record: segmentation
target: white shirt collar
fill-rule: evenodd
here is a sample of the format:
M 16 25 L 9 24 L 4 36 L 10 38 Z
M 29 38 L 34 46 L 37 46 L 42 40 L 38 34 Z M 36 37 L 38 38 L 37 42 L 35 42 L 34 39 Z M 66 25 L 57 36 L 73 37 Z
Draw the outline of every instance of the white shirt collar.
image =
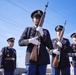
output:
M 36 27 L 38 26 L 34 25 L 35 28 L 38 28 Z

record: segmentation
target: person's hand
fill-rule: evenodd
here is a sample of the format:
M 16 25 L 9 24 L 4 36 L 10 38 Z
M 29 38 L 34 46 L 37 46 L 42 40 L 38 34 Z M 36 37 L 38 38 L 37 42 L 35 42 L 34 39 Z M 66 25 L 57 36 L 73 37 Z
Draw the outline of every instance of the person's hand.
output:
M 59 55 L 60 55 L 60 51 L 57 50 L 59 49 L 54 49 L 53 52 L 54 54 Z
M 76 57 L 76 52 L 75 55 Z
M 38 32 L 39 30 L 40 35 L 43 36 L 43 31 L 42 27 L 38 26 L 36 29 Z
M 72 56 L 76 56 L 76 53 L 72 53 Z
M 37 37 L 33 37 L 35 38 L 30 38 L 29 41 L 29 43 L 31 43 L 35 45 L 39 45 L 40 43 L 37 39 Z
M 53 50 L 51 50 L 50 49 L 49 54 L 52 54 L 53 52 Z
M 57 44 L 61 49 L 62 47 L 62 43 L 58 41 Z
M 1 70 L 0 68 L 0 70 L 3 74 L 4 70 L 3 67 Z
M 59 49 L 53 49 L 49 51 L 49 54 L 53 54 L 53 53 L 57 55 L 59 55 L 61 53 L 57 50 Z

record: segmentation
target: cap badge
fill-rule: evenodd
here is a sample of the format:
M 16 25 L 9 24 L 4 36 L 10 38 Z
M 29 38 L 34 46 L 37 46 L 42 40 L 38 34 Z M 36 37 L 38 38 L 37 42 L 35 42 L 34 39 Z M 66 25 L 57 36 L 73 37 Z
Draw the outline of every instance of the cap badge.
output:
M 39 14 L 41 14 L 39 10 L 38 13 Z

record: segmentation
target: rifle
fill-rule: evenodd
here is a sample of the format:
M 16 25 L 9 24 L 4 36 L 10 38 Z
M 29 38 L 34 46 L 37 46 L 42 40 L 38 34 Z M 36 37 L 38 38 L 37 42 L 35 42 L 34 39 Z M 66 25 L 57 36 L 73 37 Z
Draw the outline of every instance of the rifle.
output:
M 53 61 L 53 65 L 54 67 L 58 67 L 58 62 L 60 62 L 60 55 L 56 55 Z M 58 41 L 62 42 L 63 34 L 64 34 L 65 26 L 67 21 L 65 21 L 64 24 L 64 26 L 60 35 L 60 40 Z M 59 46 L 58 45 L 58 49 L 61 53 L 61 50 Z
M 37 56 L 39 53 L 40 45 L 36 46 L 38 45 L 35 45 L 32 50 L 30 57 L 30 60 L 35 61 L 37 61 Z M 47 7 L 48 7 L 48 1 L 46 5 L 45 4 L 45 9 L 43 14 L 41 18 L 38 26 L 42 27 L 45 16 Z M 36 35 L 37 36 L 39 37 L 36 39 L 41 40 L 39 39 L 40 37 L 40 33 L 38 31 Z

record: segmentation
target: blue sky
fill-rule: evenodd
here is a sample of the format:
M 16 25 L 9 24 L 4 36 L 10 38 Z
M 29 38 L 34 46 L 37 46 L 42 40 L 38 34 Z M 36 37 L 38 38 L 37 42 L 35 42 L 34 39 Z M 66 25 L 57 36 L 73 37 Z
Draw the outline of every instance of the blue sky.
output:
M 68 38 L 72 44 L 72 41 L 70 37 L 70 35 L 74 32 L 76 32 L 76 27 L 75 29 L 76 23 L 76 9 L 75 11 L 76 7 L 75 9 L 76 5 L 76 0 L 31 0 L 33 1 L 29 0 L 0 0 L 0 49 L 2 49 L 2 47 L 7 46 L 7 41 L 6 43 L 7 38 L 12 37 L 12 36 L 15 37 L 16 41 L 15 39 L 15 45 L 14 47 L 17 51 L 17 66 L 20 67 L 25 67 L 25 53 L 26 47 L 19 47 L 18 45 L 18 41 L 21 35 L 25 28 L 29 26 L 33 26 L 32 20 L 30 16 L 33 11 L 39 9 L 43 11 L 44 11 L 45 7 L 45 5 L 48 1 L 49 3 L 46 14 L 45 21 L 43 27 L 44 28 L 48 29 L 51 35 L 51 37 L 52 39 L 56 37 L 56 33 L 55 30 L 54 30 L 57 25 L 64 25 L 64 21 L 67 20 L 67 24 L 66 24 L 64 37 Z

